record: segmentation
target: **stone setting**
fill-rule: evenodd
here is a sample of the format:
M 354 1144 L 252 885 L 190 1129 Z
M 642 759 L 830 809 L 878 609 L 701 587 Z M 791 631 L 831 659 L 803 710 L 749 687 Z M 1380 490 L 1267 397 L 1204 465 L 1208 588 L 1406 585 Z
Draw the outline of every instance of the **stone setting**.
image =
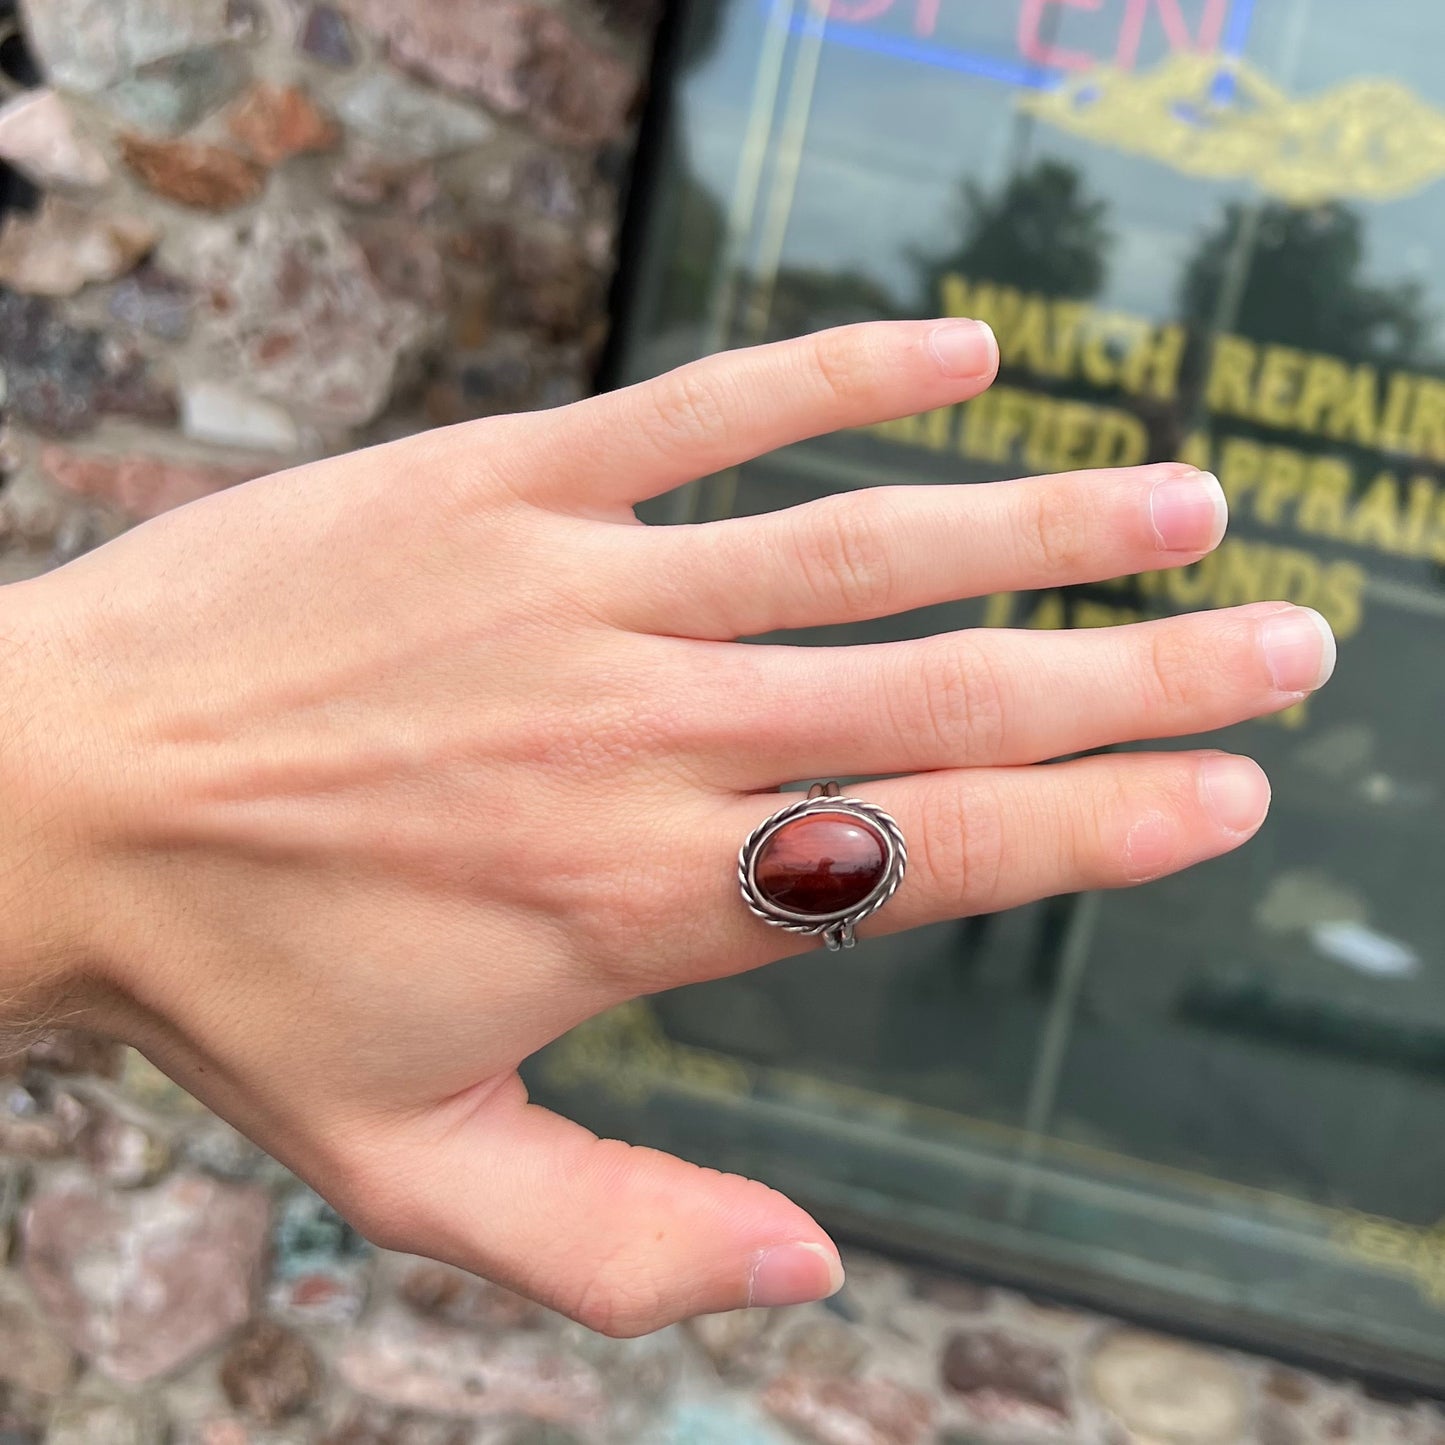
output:
M 780 909 L 803 917 L 818 918 L 845 914 L 867 900 L 887 876 L 888 844 L 879 829 L 849 813 L 819 812 L 782 824 L 761 846 L 752 873 L 760 895 Z
M 775 812 L 755 828 L 741 847 L 738 866 L 741 891 L 749 909 L 764 921 L 793 933 L 820 936 L 830 949 L 852 947 L 854 926 L 889 900 L 901 882 L 908 854 L 896 821 L 877 805 L 839 795 L 834 782 Z

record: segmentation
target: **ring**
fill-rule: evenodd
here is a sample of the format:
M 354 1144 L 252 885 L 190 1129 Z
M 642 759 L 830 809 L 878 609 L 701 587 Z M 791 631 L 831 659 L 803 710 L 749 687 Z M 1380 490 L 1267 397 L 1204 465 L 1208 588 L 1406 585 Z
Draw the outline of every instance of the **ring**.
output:
M 806 798 L 776 811 L 749 834 L 739 853 L 739 880 L 744 900 L 756 917 L 794 934 L 821 936 L 829 951 L 854 946 L 854 925 L 880 908 L 897 892 L 906 867 L 907 849 L 895 818 L 874 804 L 840 795 L 837 782 L 814 785 Z

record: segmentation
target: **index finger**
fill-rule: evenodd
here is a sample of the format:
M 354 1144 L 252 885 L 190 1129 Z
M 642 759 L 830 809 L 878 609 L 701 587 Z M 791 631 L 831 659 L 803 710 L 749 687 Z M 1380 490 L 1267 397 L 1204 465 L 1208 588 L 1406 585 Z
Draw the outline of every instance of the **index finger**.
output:
M 627 506 L 786 445 L 840 429 L 884 422 L 966 400 L 987 388 L 997 371 L 998 347 L 991 329 L 982 322 L 961 319 L 854 324 L 764 346 L 718 353 L 645 382 L 530 417 L 519 441 L 542 482 L 527 485 L 533 496 L 541 490 L 554 505 L 589 511 Z

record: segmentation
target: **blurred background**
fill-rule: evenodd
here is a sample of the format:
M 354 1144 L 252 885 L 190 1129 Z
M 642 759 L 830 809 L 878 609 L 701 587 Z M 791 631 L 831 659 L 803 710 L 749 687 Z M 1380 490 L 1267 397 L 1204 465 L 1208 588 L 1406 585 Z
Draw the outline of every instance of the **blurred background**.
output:
M 1094 626 L 1281 595 L 1326 613 L 1342 642 L 1337 679 L 1318 699 L 1224 739 L 1264 761 L 1276 786 L 1271 824 L 1243 853 L 1133 894 L 1079 897 L 937 928 L 628 1006 L 574 1032 L 532 1063 L 532 1090 L 597 1129 L 769 1180 L 804 1202 L 845 1241 L 850 1285 L 825 1307 L 718 1317 L 625 1345 L 602 1340 L 450 1269 L 375 1252 L 293 1179 L 130 1052 L 62 1031 L 7 1062 L 0 1091 L 0 1444 L 123 1445 L 1044 1445 L 1445 1445 L 1445 1176 L 1438 1149 L 1445 1096 L 1445 750 L 1445 355 L 1438 237 L 1445 231 L 1445 10 L 1417 0 L 674 0 L 663 14 L 648 0 L 0 0 L 0 582 L 38 574 L 175 505 L 296 462 L 441 424 L 566 401 L 714 350 L 865 318 L 966 313 L 993 322 L 1004 351 L 1000 386 L 970 406 L 804 445 L 673 494 L 646 512 L 658 525 L 772 508 L 851 486 L 966 480 L 1178 456 L 1217 471 L 1232 501 L 1231 538 L 1196 569 L 1059 593 L 1002 596 L 789 640 L 818 645 L 972 626 Z

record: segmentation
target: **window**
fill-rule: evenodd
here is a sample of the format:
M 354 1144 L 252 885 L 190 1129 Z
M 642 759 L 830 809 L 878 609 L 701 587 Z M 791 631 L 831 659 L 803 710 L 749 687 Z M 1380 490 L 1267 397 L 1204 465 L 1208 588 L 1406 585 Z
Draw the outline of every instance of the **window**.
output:
M 536 1061 L 536 1090 L 599 1128 L 776 1182 L 844 1231 L 1245 1339 L 1445 1383 L 1445 568 L 1445 80 L 1445 9 L 1421 0 L 836 0 L 687 0 L 648 176 L 619 357 L 627 381 L 705 352 L 858 318 L 980 314 L 999 331 L 1005 364 L 995 392 L 966 406 L 793 448 L 663 502 L 652 521 L 770 509 L 843 488 L 922 480 L 965 481 L 1178 456 L 1216 470 L 1232 500 L 1232 532 L 1218 554 L 1190 570 L 1063 592 L 993 597 L 794 641 L 859 641 L 974 626 L 1093 626 L 1281 595 L 1323 611 L 1342 641 L 1337 678 L 1316 700 L 1224 739 L 1263 761 L 1276 785 L 1272 821 L 1242 853 L 1136 892 L 1075 897 L 947 925 L 632 1005 L 576 1032 Z

